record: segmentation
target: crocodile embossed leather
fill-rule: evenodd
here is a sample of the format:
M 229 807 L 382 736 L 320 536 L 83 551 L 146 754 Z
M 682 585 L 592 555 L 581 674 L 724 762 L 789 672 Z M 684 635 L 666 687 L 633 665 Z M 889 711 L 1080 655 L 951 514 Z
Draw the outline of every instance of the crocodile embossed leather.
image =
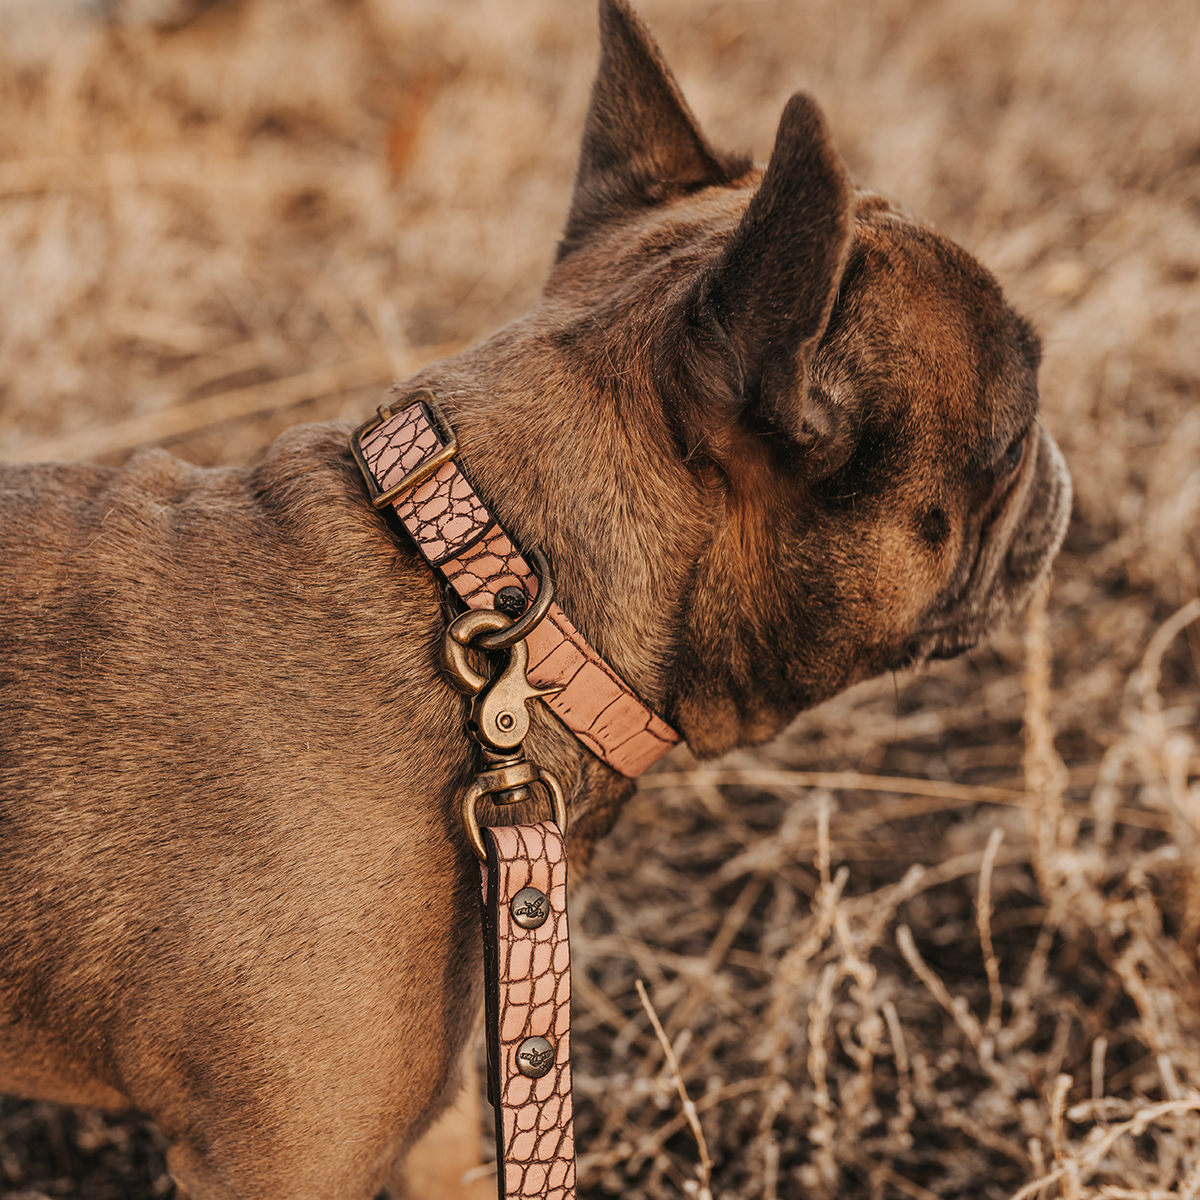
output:
M 484 828 L 489 860 L 480 866 L 484 906 L 485 1001 L 488 1042 L 489 1091 L 495 1108 L 498 1157 L 498 1193 L 501 1200 L 573 1200 L 575 1193 L 575 1163 L 569 1053 L 570 983 L 566 893 L 566 854 L 562 837 L 554 823 Z M 549 917 L 535 928 L 524 928 L 512 917 L 511 902 L 525 888 L 536 888 L 549 899 Z
M 679 742 L 679 735 L 644 703 L 587 642 L 555 602 L 528 637 L 530 682 L 539 687 L 564 686 L 560 693 L 544 701 L 586 746 L 612 767 L 631 778 L 642 772 Z M 439 570 L 470 608 L 493 608 L 497 592 L 508 585 L 521 588 L 531 602 L 537 593 L 537 577 L 453 460 L 445 462 L 426 480 L 398 495 L 393 502 L 395 512 L 430 565 Z M 425 405 L 418 399 L 361 436 L 361 455 L 381 492 L 386 492 L 445 445 Z

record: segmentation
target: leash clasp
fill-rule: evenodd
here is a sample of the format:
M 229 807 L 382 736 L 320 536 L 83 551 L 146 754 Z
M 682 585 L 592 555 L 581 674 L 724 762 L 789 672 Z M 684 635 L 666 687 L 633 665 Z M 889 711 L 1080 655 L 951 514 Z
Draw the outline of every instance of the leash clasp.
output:
M 532 784 L 539 783 L 547 790 L 553 806 L 554 820 L 562 834 L 566 834 L 567 816 L 565 798 L 556 777 L 525 757 L 523 745 L 531 724 L 527 704 L 532 700 L 560 693 L 563 687 L 537 688 L 528 681 L 528 648 L 524 636 L 549 608 L 554 588 L 543 557 L 538 553 L 540 582 L 537 602 L 517 620 L 498 610 L 471 610 L 455 619 L 447 630 L 442 646 L 442 665 L 457 688 L 473 697 L 466 731 L 481 747 L 487 767 L 467 787 L 461 805 L 464 828 L 474 853 L 486 862 L 486 848 L 476 813 L 479 800 L 489 796 L 496 805 L 511 805 L 532 799 Z M 508 658 L 502 669 L 489 677 L 473 667 L 469 651 L 505 652 Z
M 459 689 L 474 697 L 467 728 L 472 737 L 487 750 L 503 753 L 517 750 L 528 734 L 530 719 L 526 704 L 531 700 L 556 694 L 562 690 L 562 686 L 545 689 L 535 688 L 527 680 L 528 648 L 523 638 L 507 648 L 508 662 L 498 674 L 489 679 L 471 667 L 467 652 L 479 635 L 508 630 L 514 623 L 511 617 L 496 610 L 473 610 L 459 616 L 449 627 L 442 647 L 442 664 Z

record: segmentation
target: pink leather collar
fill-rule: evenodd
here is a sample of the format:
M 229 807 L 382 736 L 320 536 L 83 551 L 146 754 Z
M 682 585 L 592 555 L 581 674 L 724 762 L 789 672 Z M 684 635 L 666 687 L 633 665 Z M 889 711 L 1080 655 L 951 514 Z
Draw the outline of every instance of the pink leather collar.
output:
M 353 442 L 360 467 L 377 488 L 376 507 L 391 506 L 421 552 L 470 608 L 493 608 L 501 588 L 518 586 L 531 603 L 538 593 L 537 577 L 500 524 L 453 461 L 457 443 L 438 414 L 429 389 L 420 389 L 392 407 L 381 406 L 378 419 L 360 428 Z M 529 681 L 537 687 L 563 686 L 561 693 L 543 700 L 592 752 L 623 775 L 636 777 L 679 742 L 679 735 L 645 704 L 588 643 L 554 602 L 543 620 L 529 633 Z

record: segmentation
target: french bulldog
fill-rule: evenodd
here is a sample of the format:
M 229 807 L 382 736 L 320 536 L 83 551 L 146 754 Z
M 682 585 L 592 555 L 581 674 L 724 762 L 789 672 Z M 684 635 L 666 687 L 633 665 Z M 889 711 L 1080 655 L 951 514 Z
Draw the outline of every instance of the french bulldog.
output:
M 117 467 L 59 463 L 0 467 L 0 1090 L 17 1096 L 149 1113 L 170 1141 L 169 1169 L 192 1200 L 367 1200 L 456 1093 L 460 1052 L 475 1026 L 481 991 L 478 883 L 458 804 L 480 761 L 464 733 L 465 703 L 438 665 L 452 600 L 404 530 L 374 505 L 341 423 L 295 427 L 250 468 L 199 469 L 152 449 Z M 866 677 L 966 651 L 1021 605 L 1048 570 L 1068 522 L 1071 483 L 1060 452 L 1038 418 L 1038 338 L 972 256 L 899 207 L 850 185 L 815 101 L 801 94 L 787 102 L 766 168 L 710 146 L 647 30 L 625 0 L 600 0 L 602 47 L 569 214 L 545 292 L 530 311 L 486 341 L 397 385 L 396 398 L 427 388 L 457 436 L 457 464 L 518 544 L 545 552 L 562 611 L 630 690 L 703 759 L 771 739 L 800 712 Z M 569 853 L 576 874 L 635 787 L 539 702 L 531 706 L 527 752 L 559 778 L 570 817 Z M 538 819 L 546 810 L 536 798 L 494 821 Z

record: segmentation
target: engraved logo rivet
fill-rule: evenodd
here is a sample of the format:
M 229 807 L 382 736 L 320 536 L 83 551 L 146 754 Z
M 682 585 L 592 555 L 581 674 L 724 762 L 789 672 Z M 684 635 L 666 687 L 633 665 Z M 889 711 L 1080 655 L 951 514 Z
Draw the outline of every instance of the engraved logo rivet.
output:
M 555 1054 L 554 1046 L 544 1037 L 535 1036 L 528 1038 L 521 1042 L 517 1049 L 516 1056 L 518 1069 L 522 1075 L 532 1079 L 538 1079 L 547 1074 L 554 1064 Z
M 510 912 L 516 924 L 524 929 L 536 929 L 545 923 L 550 911 L 550 906 L 547 896 L 537 888 L 527 887 L 518 892 L 510 902 Z
M 522 588 L 510 585 L 502 588 L 497 592 L 494 603 L 496 609 L 515 620 L 523 614 L 528 604 L 528 600 L 526 594 Z

